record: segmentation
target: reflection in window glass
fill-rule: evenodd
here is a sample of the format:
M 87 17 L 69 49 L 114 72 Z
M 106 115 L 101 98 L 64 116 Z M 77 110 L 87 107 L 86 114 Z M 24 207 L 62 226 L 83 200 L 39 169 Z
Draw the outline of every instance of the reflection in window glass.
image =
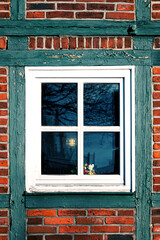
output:
M 108 84 L 104 83 L 96 84 L 98 83 L 94 83 L 90 84 L 84 84 L 84 125 L 87 126 L 118 126 L 120 121 L 119 120 L 119 84 Z
M 77 84 L 75 83 L 42 83 L 42 125 L 45 126 L 77 126 Z
M 84 174 L 90 175 L 103 174 L 119 174 L 120 151 L 119 135 L 119 133 L 103 132 L 104 133 L 96 132 L 97 133 L 89 132 L 85 132 L 84 135 Z
M 77 133 L 73 132 L 72 133 L 66 132 L 42 132 L 42 174 L 77 174 Z

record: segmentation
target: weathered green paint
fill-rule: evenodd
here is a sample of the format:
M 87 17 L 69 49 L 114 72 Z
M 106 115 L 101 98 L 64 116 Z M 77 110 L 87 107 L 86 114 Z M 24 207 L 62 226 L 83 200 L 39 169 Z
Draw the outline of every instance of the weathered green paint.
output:
M 18 0 L 18 20 L 24 20 L 25 18 L 25 0 Z
M 10 236 L 10 240 L 16 240 L 25 239 L 25 200 L 23 196 L 25 189 L 25 142 L 25 111 L 24 113 L 25 105 L 25 89 L 24 72 L 24 68 L 20 67 L 14 68 L 16 67 L 10 67 L 9 72 L 10 70 L 10 88 L 9 86 L 10 92 L 10 101 L 9 103 L 10 107 L 10 111 L 9 120 L 10 125 L 9 127 L 10 131 L 9 135 L 11 140 L 10 143 L 10 191 L 11 195 L 10 200 L 10 212 L 12 221 L 11 222 Z
M 109 194 L 99 193 L 91 194 L 93 193 L 79 194 L 67 194 L 63 193 L 61 194 L 32 194 L 26 195 L 26 208 L 46 208 L 44 207 L 51 208 L 106 208 L 104 207 L 109 208 L 115 207 L 116 208 L 120 207 L 125 208 L 133 208 L 136 206 L 135 201 L 135 194 Z
M 150 22 L 151 16 L 151 7 L 150 9 L 151 4 L 151 0 L 136 0 L 135 4 L 136 8 L 136 20 L 142 22 Z
M 153 50 L 152 53 L 152 59 L 151 57 L 152 61 L 152 66 L 160 66 L 160 50 Z
M 136 196 L 137 202 L 136 206 L 137 214 L 136 235 L 138 240 L 141 239 L 150 240 L 150 206 L 151 184 L 151 134 L 152 130 L 151 119 L 151 68 L 146 66 L 138 66 L 136 69 L 136 88 L 135 92 L 136 100 L 136 137 L 135 141 L 136 147 Z
M 9 208 L 10 204 L 10 195 L 8 194 L 0 194 L 0 208 Z
M 8 37 L 8 49 L 11 50 L 15 50 L 13 51 L 18 50 L 27 50 L 28 48 L 28 37 L 23 36 L 19 37 L 11 36 L 13 37 Z
M 10 14 L 11 12 L 11 20 L 15 20 L 14 21 L 18 19 L 18 0 L 13 0 L 15 1 L 11 1 Z M 10 22 L 9 20 L 8 23 Z
M 28 50 L 24 51 L 20 50 L 15 51 L 13 50 L 1 51 L 0 65 L 6 64 L 10 66 L 18 65 L 19 66 L 75 66 L 79 65 L 84 66 L 105 66 L 131 65 L 151 65 L 151 51 L 131 50 L 122 51 L 106 50 L 50 50 L 44 51 L 46 50 Z
M 160 193 L 152 193 L 151 200 L 152 207 L 159 208 L 160 206 Z

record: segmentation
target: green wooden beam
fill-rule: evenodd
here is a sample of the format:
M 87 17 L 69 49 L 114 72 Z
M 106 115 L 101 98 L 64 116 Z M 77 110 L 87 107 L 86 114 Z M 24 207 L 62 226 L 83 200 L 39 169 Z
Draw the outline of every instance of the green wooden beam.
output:
M 10 195 L 8 194 L 0 194 L 0 208 L 9 208 L 10 204 Z
M 25 111 L 24 113 L 25 105 L 25 89 L 24 72 L 24 68 L 20 67 L 14 68 L 16 67 L 10 67 L 9 71 L 10 87 L 9 85 L 10 93 L 9 92 L 10 98 L 9 102 L 10 108 L 9 121 L 10 125 L 9 127 L 10 131 L 9 135 L 11 140 L 10 143 L 10 190 L 11 194 L 10 203 L 10 214 L 12 219 L 10 233 L 10 240 L 25 240 L 25 200 L 23 196 L 25 189 L 25 141 Z
M 136 145 L 136 200 L 137 198 L 136 211 L 137 220 L 136 227 L 136 239 L 141 239 L 150 240 L 150 205 L 151 183 L 151 134 L 152 130 L 151 117 L 151 68 L 147 66 L 137 66 L 136 71 L 136 89 L 135 93 L 136 99 L 136 137 L 135 141 Z
M 159 208 L 160 206 L 160 193 L 152 193 L 151 199 L 151 203 L 152 207 Z
M 68 194 L 62 193 L 64 194 L 40 194 L 38 195 L 34 194 L 26 195 L 26 208 L 107 208 L 105 207 L 110 208 L 114 207 L 119 208 L 134 208 L 135 206 L 135 194 L 130 194 L 132 195 L 126 194 L 115 194 L 109 195 L 102 193 L 104 194 L 87 194 L 89 193 L 83 194 Z
M 14 65 L 21 66 L 79 66 L 77 65 L 86 66 L 99 66 L 126 65 L 146 65 L 146 66 L 151 64 L 151 51 L 131 50 L 122 51 L 112 50 L 46 50 L 48 51 L 43 50 L 37 51 L 39 50 L 28 50 L 24 51 L 20 50 L 9 50 L 5 51 L 1 51 L 0 66 L 8 65 L 9 66 L 16 66 Z
M 136 5 L 136 19 L 137 21 L 150 22 L 151 20 L 151 10 L 150 6 L 151 2 L 150 0 L 141 1 L 143 0 L 136 0 L 135 7 Z

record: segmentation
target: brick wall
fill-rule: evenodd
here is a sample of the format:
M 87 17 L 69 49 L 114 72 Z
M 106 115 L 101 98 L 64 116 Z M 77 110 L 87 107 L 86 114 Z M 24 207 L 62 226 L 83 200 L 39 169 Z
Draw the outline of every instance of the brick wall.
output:
M 160 1 L 158 0 L 151 0 L 151 19 L 154 20 L 160 20 Z
M 130 37 L 118 37 L 106 36 L 100 37 L 96 36 L 92 37 L 92 36 L 85 37 L 71 36 L 72 37 L 64 36 L 52 36 L 48 37 L 42 36 L 44 37 L 29 37 L 29 49 L 42 49 L 47 50 L 52 49 L 50 50 L 57 49 L 115 49 L 119 50 L 132 49 L 133 47 L 133 39 Z
M 8 184 L 9 169 L 8 142 L 8 97 L 8 71 L 7 67 L 0 67 L 0 194 L 7 193 L 8 193 L 9 189 Z
M 6 19 L 10 18 L 10 0 L 0 0 L 0 19 L 5 19 L 8 18 Z
M 152 72 L 153 76 L 152 80 L 153 84 L 153 191 L 158 192 L 160 192 L 160 67 L 153 67 Z
M 6 240 L 10 239 L 8 238 L 9 228 L 9 213 L 7 209 L 0 209 L 0 240 Z
M 152 240 L 159 240 L 160 238 L 160 210 L 159 208 L 155 208 L 151 210 L 151 216 L 152 214 L 151 221 L 151 226 L 152 236 Z
M 29 19 L 93 19 L 128 20 L 135 20 L 135 8 L 134 6 L 135 0 L 95 0 L 97 1 L 91 0 L 37 0 L 26 0 L 26 18 Z
M 85 240 L 123 240 L 135 240 L 135 209 L 49 209 L 35 209 L 33 210 L 27 210 L 27 226 L 28 240 Z

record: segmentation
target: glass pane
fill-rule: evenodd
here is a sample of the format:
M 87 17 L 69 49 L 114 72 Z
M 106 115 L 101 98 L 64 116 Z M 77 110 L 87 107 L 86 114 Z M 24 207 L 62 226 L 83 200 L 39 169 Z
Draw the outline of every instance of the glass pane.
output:
M 77 133 L 73 132 L 42 132 L 42 162 L 42 174 L 77 174 Z
M 119 174 L 120 152 L 119 133 L 107 132 L 103 133 L 98 132 L 98 133 L 89 132 L 85 132 L 84 135 L 84 174 L 90 175 L 99 174 Z
M 77 84 L 75 83 L 66 83 L 68 84 L 62 83 L 43 83 L 42 86 L 42 125 L 45 126 L 77 126 Z
M 118 126 L 120 121 L 119 120 L 119 84 L 107 84 L 103 83 L 97 84 L 98 83 L 94 83 L 90 84 L 84 84 L 84 125 L 87 126 Z

